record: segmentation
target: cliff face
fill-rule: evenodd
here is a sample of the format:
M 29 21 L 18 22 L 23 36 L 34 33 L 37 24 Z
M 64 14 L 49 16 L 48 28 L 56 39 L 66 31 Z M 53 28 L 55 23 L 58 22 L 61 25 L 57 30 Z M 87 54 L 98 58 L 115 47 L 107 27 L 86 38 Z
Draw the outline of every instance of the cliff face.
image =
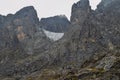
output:
M 47 18 L 43 18 L 40 20 L 40 24 L 39 24 L 41 28 L 42 28 L 49 31 L 59 33 L 63 33 L 67 31 L 70 25 L 70 23 L 65 15 L 59 15 L 61 16 L 56 16 Z
M 10 14 L 6 16 L 1 16 L 0 19 L 0 24 L 1 22 L 0 29 L 0 62 L 1 60 L 0 67 L 0 74 L 5 75 L 12 75 L 15 70 L 16 63 L 17 63 L 23 59 L 23 60 L 27 58 L 32 55 L 36 55 L 48 49 L 48 46 L 51 42 L 46 36 L 42 30 L 42 29 L 39 28 L 39 20 L 37 16 L 37 14 L 35 10 L 32 6 L 29 6 L 22 9 L 13 15 L 14 14 Z
M 109 5 L 104 6 L 102 13 L 101 11 L 98 11 L 103 7 L 102 2 L 99 5 L 98 9 L 94 11 L 91 10 L 89 4 L 88 0 L 82 0 L 77 3 L 73 5 L 72 10 L 71 22 L 71 26 L 68 32 L 65 33 L 65 35 L 62 40 L 59 41 L 52 46 L 48 51 L 49 52 L 45 52 L 46 55 L 44 56 L 47 56 L 45 61 L 48 62 L 49 66 L 48 65 L 48 70 L 46 71 L 43 70 L 43 73 L 41 75 L 45 76 L 46 77 L 39 76 L 38 79 L 47 79 L 52 78 L 50 79 L 55 79 L 54 75 L 55 76 L 57 76 L 60 74 L 61 77 L 57 77 L 57 79 L 64 80 L 69 80 L 73 79 L 77 80 L 81 79 L 82 80 L 90 80 L 90 79 L 94 80 L 98 79 L 99 80 L 104 80 L 108 79 L 108 80 L 112 79 L 115 80 L 119 80 L 119 73 L 118 66 L 120 66 L 118 63 L 120 60 L 119 61 L 120 54 L 119 49 L 120 51 L 119 40 L 120 36 L 119 38 L 120 32 L 119 34 L 120 28 L 119 18 L 119 1 L 117 0 L 112 1 L 112 3 L 109 3 Z M 51 69 L 50 65 L 60 69 L 60 72 L 58 69 L 57 71 L 52 68 Z M 48 72 L 52 70 L 52 71 L 57 73 L 58 70 L 58 75 L 53 74 L 55 73 L 50 73 Z M 104 4 L 106 4 L 109 2 L 106 0 L 104 0 Z M 53 77 L 49 77 L 49 74 L 53 75 Z M 45 72 L 48 74 L 46 76 L 44 73 Z M 81 7 L 84 5 L 85 5 L 83 8 Z M 62 66 L 62 70 L 61 68 Z
M 29 50 L 32 50 L 34 46 L 34 44 L 37 44 L 33 41 L 36 41 L 35 38 L 40 36 L 43 39 L 42 37 L 44 37 L 44 38 L 46 37 L 44 40 L 48 40 L 47 42 L 49 42 L 49 41 L 45 35 L 42 30 L 43 29 L 39 29 L 39 20 L 37 16 L 37 14 L 35 10 L 32 6 L 28 6 L 30 7 L 26 7 L 22 9 L 15 14 L 14 15 L 10 14 L 6 16 L 5 17 L 1 16 L 1 34 L 0 38 L 1 36 L 0 40 L 1 38 L 0 44 L 1 42 L 0 47 L 1 48 L 12 48 L 14 49 L 17 45 L 18 44 L 23 48 L 24 48 L 25 51 L 29 53 Z M 30 52 L 30 53 L 34 53 L 32 52 Z
M 116 6 L 116 9 L 120 9 L 119 8 L 118 4 L 119 6 L 119 0 L 102 0 L 101 3 L 97 6 L 98 8 L 96 9 L 100 12 L 109 11 L 107 10 L 113 11 Z
M 82 24 L 86 18 L 87 18 L 91 11 L 91 6 L 90 8 L 89 0 L 82 0 L 78 2 L 73 4 L 72 8 L 71 19 L 72 24 L 78 23 L 76 24 Z
M 120 14 L 120 1 L 118 0 L 102 0 L 98 7 L 95 11 L 91 10 L 88 0 L 82 0 L 77 3 L 73 4 L 72 9 L 71 19 L 71 23 L 69 27 L 69 30 L 65 32 L 65 36 L 60 40 L 56 42 L 53 42 L 52 46 L 49 42 L 50 42 L 43 33 L 41 28 L 38 31 L 38 28 L 39 22 L 35 12 L 34 14 L 31 13 L 35 11 L 34 10 L 31 6 L 30 9 L 26 8 L 25 9 L 26 13 L 23 8 L 20 12 L 19 12 L 15 14 L 19 17 L 13 17 L 14 15 L 8 15 L 7 18 L 0 16 L 0 23 L 4 23 L 4 21 L 8 21 L 5 25 L 9 24 L 13 25 L 14 24 L 13 28 L 9 29 L 15 32 L 14 33 L 10 31 L 10 33 L 15 36 L 10 37 L 10 43 L 15 43 L 15 47 L 17 44 L 22 46 L 22 48 L 26 47 L 26 53 L 37 53 L 33 55 L 20 54 L 21 50 L 6 52 L 6 50 L 0 50 L 1 59 L 0 68 L 0 75 L 2 75 L 1 79 L 7 77 L 14 80 L 14 79 L 23 80 L 80 80 L 119 80 L 120 78 L 120 70 L 119 72 L 120 64 L 119 66 L 120 58 L 120 18 L 119 20 Z M 61 24 L 63 27 L 63 24 L 64 18 L 59 20 L 59 18 L 57 18 L 58 22 L 56 20 L 54 23 L 55 17 L 52 18 L 42 19 L 40 22 L 40 27 L 50 30 L 48 27 L 53 25 L 56 28 L 53 24 L 58 25 L 56 24 Z M 1 30 L 0 39 L 4 39 L 1 43 L 1 44 L 6 42 L 3 42 L 8 40 L 7 32 L 7 27 L 3 27 L 0 25 Z M 9 56 L 14 55 L 15 59 L 11 60 L 9 60 L 13 58 L 11 57 L 7 57 L 9 54 Z M 59 31 L 58 28 L 56 29 L 50 29 L 53 31 Z M 20 37 L 16 35 L 21 34 Z M 17 21 L 15 19 L 21 19 Z M 18 55 L 19 52 L 20 58 Z M 6 53 L 6 55 L 2 54 Z M 22 17 L 23 15 L 24 14 L 24 17 Z M 65 21 L 67 21 L 66 18 Z M 67 22 L 64 23 L 67 24 Z M 13 21 L 15 20 L 16 22 Z M 24 44 L 25 46 L 22 45 Z

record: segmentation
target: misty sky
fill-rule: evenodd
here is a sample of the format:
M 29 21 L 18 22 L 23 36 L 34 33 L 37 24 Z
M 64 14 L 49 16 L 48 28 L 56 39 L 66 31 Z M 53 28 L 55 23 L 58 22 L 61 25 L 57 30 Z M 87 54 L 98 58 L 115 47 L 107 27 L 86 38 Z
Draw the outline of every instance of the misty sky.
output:
M 14 14 L 15 12 L 22 8 L 26 6 L 32 6 L 30 5 L 34 6 L 37 11 L 39 18 L 48 17 L 57 15 L 64 14 L 69 18 L 70 18 L 71 10 L 71 8 L 72 4 L 77 2 L 78 1 L 80 0 L 0 0 L 0 14 L 5 15 L 9 14 L 10 13 Z M 93 9 L 95 9 L 97 4 L 102 0 L 90 0 L 90 3 Z

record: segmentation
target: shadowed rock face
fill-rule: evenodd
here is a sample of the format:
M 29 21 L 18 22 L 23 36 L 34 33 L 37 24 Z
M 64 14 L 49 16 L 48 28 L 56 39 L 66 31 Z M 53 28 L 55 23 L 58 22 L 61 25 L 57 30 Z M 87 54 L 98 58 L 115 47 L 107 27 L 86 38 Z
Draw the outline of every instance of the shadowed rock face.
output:
M 10 14 L 4 17 L 1 16 L 1 24 L 2 22 L 1 26 L 2 24 L 1 29 L 2 29 L 1 32 L 2 33 L 0 37 L 1 37 L 1 48 L 4 47 L 6 48 L 7 46 L 9 49 L 9 46 L 14 46 L 14 48 L 16 44 L 20 44 L 26 51 L 26 48 L 31 47 L 30 49 L 32 49 L 34 46 L 34 40 L 37 34 L 37 37 L 41 36 L 42 40 L 43 38 L 42 39 L 43 35 L 45 38 L 45 35 L 42 30 L 39 30 L 39 20 L 37 16 L 37 14 L 35 10 L 32 6 L 28 6 L 30 7 L 26 7 L 17 12 L 15 15 Z M 47 38 L 46 39 L 47 41 Z
M 109 39 L 113 44 L 118 46 L 119 44 L 120 36 L 119 38 L 119 34 L 120 26 L 119 28 L 120 24 L 119 25 L 120 21 L 118 17 L 120 17 L 119 13 L 120 15 L 120 5 L 119 7 L 120 1 L 118 0 L 113 0 L 107 1 L 109 0 L 104 0 L 98 5 L 98 9 L 95 11 L 100 13 L 96 14 L 96 16 L 98 19 L 99 21 L 100 19 L 100 24 L 102 24 L 101 29 L 102 29 L 101 33 L 102 31 L 104 38 Z
M 76 24 L 77 23 L 82 24 L 84 21 L 88 16 L 91 11 L 91 6 L 90 8 L 89 0 L 82 0 L 78 2 L 74 4 L 73 3 L 72 9 L 71 18 L 71 22 L 72 24 Z
M 13 45 L 14 41 L 13 35 L 14 37 L 16 36 L 12 34 L 15 32 L 11 30 L 13 30 L 13 28 L 10 29 L 10 28 L 12 24 L 13 16 L 9 14 L 10 15 L 5 16 L 1 16 L 1 20 L 0 31 L 1 35 L 0 33 L 0 40 L 1 38 L 0 44 L 0 48 L 11 47 L 13 47 L 12 43 Z M 16 43 L 16 45 L 17 45 L 17 44 Z
M 42 29 L 39 29 L 39 20 L 37 16 L 36 10 L 31 6 L 27 7 L 26 7 L 17 12 L 14 16 L 13 24 L 16 28 L 15 31 L 17 35 L 17 37 L 19 41 L 22 46 L 22 48 L 23 46 L 25 50 L 28 54 L 32 54 L 34 53 L 34 49 L 37 49 L 41 47 L 44 49 L 45 45 L 49 43 L 49 39 L 47 39 L 47 38 L 43 32 Z M 39 50 L 42 51 L 44 50 Z
M 36 19 L 31 18 L 27 19 L 17 17 L 29 23 L 29 19 L 32 21 L 30 27 L 28 25 L 30 24 L 23 24 L 23 22 L 15 22 L 15 24 L 20 24 L 20 26 L 26 26 L 26 25 L 30 28 L 31 28 L 29 33 L 29 30 L 27 33 L 28 27 L 27 30 L 23 27 L 15 27 L 18 33 L 14 32 L 15 36 L 9 38 L 12 38 L 10 42 L 15 42 L 21 45 L 22 45 L 24 42 L 25 46 L 21 48 L 25 48 L 26 52 L 31 53 L 37 53 L 34 55 L 30 55 L 20 54 L 21 49 L 17 51 L 4 50 L 0 52 L 0 74 L 10 78 L 16 78 L 20 80 L 53 80 L 90 80 L 119 80 L 120 78 L 119 64 L 120 60 L 120 26 L 119 11 L 120 9 L 119 0 L 110 1 L 110 2 L 107 0 L 103 0 L 98 6 L 97 10 L 93 11 L 91 9 L 88 0 L 82 0 L 72 6 L 71 24 L 69 30 L 66 32 L 64 37 L 60 40 L 56 42 L 49 46 L 49 41 L 43 33 L 41 28 L 38 32 L 37 26 L 33 28 L 34 24 L 38 25 Z M 40 24 L 47 22 L 51 25 L 48 21 L 54 21 L 55 16 L 54 18 L 43 19 L 43 22 L 41 20 Z M 9 19 L 5 19 L 8 20 L 7 24 L 13 22 L 10 20 L 14 20 L 13 15 L 8 15 Z M 2 27 L 0 27 L 4 34 L 1 35 L 5 35 L 8 31 Z M 0 20 L 1 24 L 4 20 L 4 17 L 0 17 Z M 12 60 L 12 57 L 7 57 L 8 54 L 13 56 L 14 56 Z M 30 37 L 26 37 L 25 33 L 29 34 Z M 9 39 L 4 36 L 4 40 Z M 16 33 L 18 35 L 20 32 L 20 35 L 16 37 Z M 10 28 L 10 30 L 14 30 L 14 28 Z M 27 12 L 33 12 L 31 10 Z M 60 19 L 60 23 L 61 21 L 63 19 Z M 30 32 L 32 32 L 36 33 L 34 34 Z M 30 15 L 34 16 L 31 13 Z M 23 33 L 21 33 L 21 29 Z M 55 25 L 57 22 L 56 20 Z M 3 54 L 6 53 L 5 55 Z
M 96 7 L 99 7 L 96 9 L 100 12 L 107 11 L 109 10 L 112 11 L 116 8 L 115 7 L 117 8 L 115 9 L 119 9 L 119 0 L 102 0 L 100 4 Z M 119 10 L 117 10 L 117 11 L 118 11 Z
M 103 51 L 104 53 L 104 49 L 108 51 L 112 49 L 114 50 L 113 47 L 119 47 L 120 33 L 119 34 L 120 28 L 120 24 L 119 19 L 118 17 L 120 16 L 119 13 L 120 5 L 118 4 L 120 1 L 116 0 L 112 1 L 112 3 L 109 3 L 109 6 L 105 6 L 104 9 L 105 10 L 101 13 L 102 12 L 97 12 L 97 10 L 99 10 L 100 7 L 104 7 L 101 5 L 96 11 L 95 11 L 89 10 L 89 2 L 88 0 L 82 0 L 77 3 L 73 5 L 72 9 L 73 13 L 72 16 L 73 14 L 73 19 L 77 18 L 78 20 L 74 22 L 75 23 L 71 25 L 73 26 L 72 27 L 66 34 L 64 38 L 66 42 L 63 42 L 62 46 L 63 47 L 59 49 L 64 52 L 60 53 L 61 54 L 65 54 L 66 53 L 67 55 L 65 59 L 69 59 L 68 61 L 75 64 L 80 66 L 80 65 L 84 63 L 85 60 L 89 60 L 89 58 L 93 56 L 95 53 L 99 53 Z M 75 17 L 77 16 L 74 14 L 75 11 L 79 11 L 79 12 L 75 13 L 80 16 L 79 17 Z M 103 3 L 105 4 L 109 1 L 106 0 L 102 0 L 106 2 Z M 86 8 L 81 8 L 83 7 L 81 6 L 85 5 L 84 7 L 86 6 Z M 87 13 L 85 13 L 80 12 L 81 10 Z M 88 14 L 86 11 L 88 10 L 90 11 Z M 61 62 L 63 63 L 66 61 L 64 60 Z M 71 23 L 72 23 L 72 19 L 71 18 Z M 87 15 L 87 17 L 85 16 L 83 15 Z M 74 11 L 74 9 L 75 9 L 77 10 Z M 100 5 L 102 3 L 101 1 Z M 79 15 L 81 15 L 82 13 L 82 16 Z M 80 22 L 83 21 L 82 23 Z M 63 46 L 64 44 L 64 48 Z M 68 56 L 69 54 L 69 58 Z M 98 55 L 99 57 L 99 54 Z
M 67 18 L 66 16 L 62 15 L 58 16 L 57 16 L 46 18 L 42 18 L 40 22 L 40 27 L 44 29 L 49 31 L 54 32 L 60 33 L 65 32 L 68 30 L 70 23 Z
M 104 80 L 108 79 L 109 80 L 112 78 L 114 80 L 119 80 L 120 77 L 119 76 L 118 68 L 112 68 L 120 65 L 116 65 L 116 62 L 119 62 L 120 53 L 119 49 L 120 51 L 119 41 L 118 43 L 120 36 L 119 38 L 120 32 L 119 34 L 120 28 L 119 18 L 117 17 L 119 13 L 119 7 L 118 9 L 114 9 L 120 5 L 116 4 L 120 1 L 114 1 L 114 6 L 112 2 L 111 4 L 110 2 L 108 9 L 107 6 L 105 7 L 103 12 L 93 11 L 89 10 L 88 14 L 84 14 L 86 13 L 88 9 L 91 9 L 88 7 L 83 9 L 83 11 L 81 6 L 84 4 L 75 5 L 78 7 L 73 8 L 71 8 L 76 10 L 72 12 L 79 11 L 74 14 L 71 15 L 74 17 L 72 17 L 71 22 L 72 24 L 69 31 L 65 33 L 65 34 L 64 38 L 59 41 L 52 46 L 48 51 L 48 52 L 43 53 L 45 54 L 45 61 L 43 60 L 48 68 L 48 69 L 54 66 L 54 68 L 56 67 L 61 69 L 62 66 L 63 70 L 63 73 L 65 70 L 69 70 L 73 68 L 73 71 L 72 76 L 70 75 L 61 74 L 62 79 L 58 77 L 58 79 L 65 80 L 69 80 L 73 79 L 80 80 L 78 79 L 85 80 L 90 80 L 88 79 L 96 80 L 98 79 L 99 80 L 103 79 Z M 45 76 L 44 79 L 43 78 L 43 76 L 37 78 L 39 79 L 43 79 L 44 80 L 49 78 L 50 79 L 54 79 L 58 80 L 55 78 L 49 77 L 49 75 L 46 75 L 42 74 Z M 87 1 L 85 0 L 81 0 L 81 1 L 77 3 L 82 3 L 82 1 Z M 110 7 L 111 5 L 115 7 L 113 7 L 113 11 Z M 76 20 L 72 21 L 72 19 L 74 19 L 76 18 L 79 20 Z M 75 68 L 78 69 L 76 72 L 74 70 Z M 85 12 L 85 13 L 79 12 L 81 11 Z M 76 17 L 77 14 L 80 17 Z M 89 6 L 89 5 L 87 2 L 86 4 Z M 55 76 L 53 75 L 51 71 L 51 75 Z M 82 22 L 82 23 L 79 22 L 83 21 Z M 48 62 L 48 64 L 45 63 Z M 115 73 L 113 72 L 114 70 L 115 72 Z M 73 6 L 74 7 L 75 3 Z M 116 12 L 115 14 L 113 13 Z M 83 16 L 86 15 L 88 16 Z M 59 75 L 59 70 L 58 73 Z M 82 17 L 81 15 L 82 13 Z M 49 67 L 48 65 L 49 63 Z
M 29 6 L 22 9 L 15 14 L 10 14 L 6 16 L 0 16 L 0 48 L 0 74 L 5 75 L 9 75 L 13 74 L 16 70 L 16 63 L 19 63 L 22 59 L 24 64 L 24 59 L 25 59 L 31 55 L 35 55 L 39 54 L 49 48 L 48 47 L 48 46 L 51 41 L 47 38 L 42 30 L 43 29 L 39 29 L 39 20 L 37 16 L 37 14 L 35 10 L 32 6 Z M 5 66 L 7 67 L 4 67 Z

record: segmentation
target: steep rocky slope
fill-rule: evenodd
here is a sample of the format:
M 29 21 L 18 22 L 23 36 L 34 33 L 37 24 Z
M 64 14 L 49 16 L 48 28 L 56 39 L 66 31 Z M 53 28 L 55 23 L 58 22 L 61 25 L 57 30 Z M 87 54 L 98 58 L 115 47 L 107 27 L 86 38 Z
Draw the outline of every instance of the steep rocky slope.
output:
M 72 6 L 76 5 L 75 7 L 76 11 L 79 10 L 76 14 L 79 15 L 79 14 L 82 15 L 82 19 L 81 17 L 76 17 L 76 15 L 74 15 L 77 21 L 73 22 L 72 23 L 71 28 L 65 35 L 62 40 L 61 40 L 54 44 L 48 52 L 45 52 L 46 55 L 44 56 L 47 56 L 45 61 L 48 62 L 47 67 L 40 72 L 36 73 L 33 74 L 28 77 L 27 78 L 39 80 L 50 80 L 48 79 L 55 80 L 80 80 L 112 80 L 119 80 L 120 78 L 120 74 L 119 70 L 120 66 L 119 64 L 120 58 L 120 51 L 119 40 L 120 30 L 119 25 L 120 27 L 119 18 L 119 3 L 120 1 L 116 0 L 115 0 L 110 4 L 104 8 L 102 12 L 99 12 L 100 7 L 104 7 L 101 4 L 103 4 L 103 2 L 101 2 L 98 8 L 96 11 L 92 11 L 90 8 L 89 1 L 87 0 L 82 0 Z M 105 5 L 108 1 L 107 0 L 103 0 Z M 78 12 L 82 11 L 84 13 L 83 14 Z M 86 5 L 86 7 L 82 7 L 82 5 Z M 74 10 L 73 9 L 73 13 L 72 16 L 74 14 Z M 38 76 L 36 77 L 34 79 L 34 76 Z M 70 18 L 73 19 L 74 19 L 74 17 Z M 114 7 L 113 5 L 114 3 Z
M 30 7 L 26 7 L 22 9 L 15 14 L 14 15 L 10 14 L 2 18 L 1 19 L 2 24 L 1 24 L 2 26 L 0 28 L 2 29 L 0 30 L 1 32 L 0 40 L 1 38 L 0 44 L 1 42 L 0 48 L 4 48 L 2 49 L 9 47 L 7 48 L 12 48 L 13 46 L 13 48 L 17 46 L 17 44 L 21 44 L 19 46 L 21 45 L 22 49 L 23 47 L 25 51 L 29 53 L 27 54 L 30 54 L 34 46 L 38 45 L 38 43 L 35 43 L 36 38 L 38 38 L 39 37 L 40 44 L 43 43 L 45 43 L 46 41 L 49 42 L 49 38 L 48 40 L 47 38 L 43 32 L 42 29 L 39 29 L 39 20 L 37 16 L 37 14 L 35 10 L 32 6 L 28 6 Z M 41 39 L 45 38 L 43 39 L 46 40 L 42 42 L 42 40 L 40 42 L 40 38 Z M 37 40 L 36 42 L 38 42 Z M 31 51 L 29 51 L 30 49 Z
M 53 43 L 50 47 L 42 51 L 42 52 L 38 51 L 38 54 L 29 56 L 26 58 L 19 60 L 14 63 L 13 62 L 14 66 L 10 64 L 11 65 L 7 65 L 7 68 L 2 68 L 5 66 L 4 64 L 0 65 L 1 73 L 1 79 L 5 80 L 7 79 L 14 80 L 18 79 L 19 80 L 119 80 L 120 78 L 120 64 L 119 66 L 120 58 L 120 18 L 120 1 L 118 0 L 102 0 L 98 7 L 95 11 L 91 10 L 89 2 L 89 0 L 80 0 L 79 2 L 75 3 L 72 7 L 71 21 L 71 25 L 69 26 L 69 30 L 67 31 L 62 39 Z M 4 19 L 4 17 L 0 17 L 0 22 L 2 23 Z M 8 52 L 5 52 L 1 51 L 1 55 L 2 53 L 6 53 Z M 9 51 L 9 55 L 11 55 L 12 51 L 10 53 Z M 8 72 L 4 71 L 8 70 Z M 40 46 L 38 49 L 41 48 Z M 5 57 L 4 62 L 6 59 Z M 35 39 L 34 36 L 33 39 Z M 1 62 L 3 62 L 2 59 Z
M 6 16 L 1 16 L 0 23 L 1 21 L 0 30 L 0 75 L 8 75 L 6 76 L 12 75 L 15 71 L 18 65 L 16 65 L 20 62 L 23 62 L 24 64 L 24 59 L 29 58 L 31 56 L 37 55 L 38 54 L 44 51 L 49 48 L 49 45 L 51 42 L 46 36 L 42 30 L 42 29 L 39 28 L 39 20 L 36 13 L 35 9 L 31 6 L 29 6 L 22 9 L 15 14 L 10 14 Z M 22 67 L 24 66 L 19 66 Z

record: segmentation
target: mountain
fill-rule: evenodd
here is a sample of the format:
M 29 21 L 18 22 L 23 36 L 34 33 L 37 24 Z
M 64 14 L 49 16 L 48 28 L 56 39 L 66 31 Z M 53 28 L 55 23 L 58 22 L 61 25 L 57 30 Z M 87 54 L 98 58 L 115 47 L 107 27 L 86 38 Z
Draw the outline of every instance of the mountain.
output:
M 89 1 L 87 0 L 80 0 L 82 1 L 78 1 L 78 2 L 73 4 L 72 8 L 71 19 L 72 24 L 76 24 L 77 23 L 82 24 L 87 16 L 88 16 L 91 11 L 91 6 L 89 5 Z
M 20 66 L 19 65 L 15 65 L 20 61 L 25 59 L 33 55 L 35 55 L 39 54 L 47 49 L 48 49 L 49 45 L 51 42 L 51 40 L 47 38 L 42 29 L 39 28 L 39 20 L 37 16 L 36 10 L 31 6 L 27 6 L 29 7 L 25 7 L 19 11 L 14 14 L 10 14 L 6 16 L 1 16 L 1 18 L 0 22 L 2 23 L 0 27 L 0 63 L 0 74 L 3 75 L 11 75 L 15 72 L 16 66 Z
M 0 75 L 1 80 L 17 80 L 70 80 L 119 80 L 120 78 L 120 64 L 119 66 L 120 60 L 120 22 L 119 18 L 120 16 L 120 1 L 118 0 L 102 0 L 98 6 L 96 10 L 92 10 L 90 6 L 89 0 L 81 0 L 72 5 L 72 10 L 70 23 L 68 27 L 69 29 L 65 31 L 64 35 L 61 39 L 57 41 L 53 41 L 49 40 L 45 34 L 45 28 L 41 25 L 41 21 L 37 21 L 36 22 L 37 18 L 33 20 L 31 12 L 35 12 L 31 8 L 27 11 L 30 15 L 27 20 L 23 18 L 22 17 L 22 21 L 27 22 L 28 22 L 28 24 L 23 24 L 26 28 L 27 26 L 28 34 L 33 37 L 31 38 L 26 38 L 28 39 L 22 37 L 22 41 L 20 37 L 20 39 L 16 36 L 12 37 L 9 41 L 13 44 L 13 43 L 19 47 L 21 46 L 21 48 L 16 50 L 13 46 L 15 50 L 11 51 L 12 50 L 5 50 L 6 46 L 1 48 L 0 53 Z M 9 15 L 9 20 L 7 17 L 7 19 L 3 16 L 0 17 L 0 23 L 6 22 L 6 21 L 12 24 L 14 19 L 13 16 L 15 15 Z M 7 32 L 4 26 L 0 26 L 0 30 L 5 34 L 2 34 L 3 40 L 4 38 L 3 42 L 7 41 L 8 37 L 6 37 L 6 32 Z M 45 20 L 47 24 L 45 24 L 43 19 L 44 26 L 45 25 L 49 25 L 45 27 L 47 27 L 52 24 L 48 22 L 56 24 L 57 20 L 54 23 L 54 17 L 52 22 L 52 18 L 47 18 L 51 20 L 49 21 Z M 27 25 L 29 25 L 29 19 L 32 21 L 30 26 L 30 30 L 29 30 Z M 27 48 L 25 52 L 21 52 L 22 47 L 24 51 L 25 46 Z M 39 26 L 34 26 L 35 30 L 35 33 L 33 29 L 33 25 L 34 23 Z M 22 46 L 23 42 L 28 45 Z M 60 18 L 61 23 L 57 22 L 62 25 L 63 23 Z M 27 52 L 33 52 L 32 54 L 28 54 Z M 18 12 L 20 15 L 25 12 L 22 10 L 24 12 L 20 13 Z M 22 23 L 18 22 L 18 25 Z M 32 46 L 36 44 L 36 47 Z M 23 30 L 26 31 L 25 27 Z M 50 30 L 51 32 L 54 28 Z M 25 42 L 24 39 L 28 41 Z M 32 34 L 32 30 L 34 34 Z M 29 50 L 31 51 L 26 51 Z
M 45 34 L 50 40 L 57 41 L 63 37 L 65 32 L 67 32 L 71 23 L 70 22 L 65 15 L 61 15 L 57 16 L 45 18 L 42 18 L 39 23 L 40 28 L 42 28 Z
M 43 18 L 41 19 L 39 25 L 40 23 L 40 27 L 46 30 L 53 32 L 59 33 L 63 33 L 67 31 L 69 27 L 70 23 L 65 15 L 59 15 L 61 16 L 56 16 L 47 18 Z
M 8 45 L 8 49 L 10 45 L 11 46 L 16 47 L 16 44 L 20 44 L 23 48 L 23 45 L 25 50 L 25 46 L 28 47 L 29 45 L 29 48 L 31 43 L 31 47 L 32 47 L 34 43 L 33 40 L 35 40 L 35 38 L 40 37 L 43 39 L 44 38 L 44 40 L 49 40 L 48 41 L 50 40 L 48 39 L 47 38 L 42 30 L 43 29 L 39 29 L 39 20 L 37 16 L 37 14 L 35 10 L 32 6 L 27 6 L 29 7 L 24 7 L 24 8 L 17 12 L 13 15 L 14 14 L 10 14 L 6 16 L 1 20 L 2 22 L 2 24 L 0 24 L 4 26 L 1 26 L 1 29 L 4 29 L 0 31 L 2 32 L 0 33 L 3 33 L 0 37 L 2 37 L 1 40 L 2 41 L 4 42 L 0 42 L 4 45 L 0 45 L 1 46 L 6 48 Z M 13 41 L 13 43 L 11 41 L 10 43 L 10 40 Z M 17 43 L 14 44 L 14 43 L 15 42 Z M 4 40 L 5 39 L 7 40 Z M 45 38 L 46 37 L 46 39 Z

